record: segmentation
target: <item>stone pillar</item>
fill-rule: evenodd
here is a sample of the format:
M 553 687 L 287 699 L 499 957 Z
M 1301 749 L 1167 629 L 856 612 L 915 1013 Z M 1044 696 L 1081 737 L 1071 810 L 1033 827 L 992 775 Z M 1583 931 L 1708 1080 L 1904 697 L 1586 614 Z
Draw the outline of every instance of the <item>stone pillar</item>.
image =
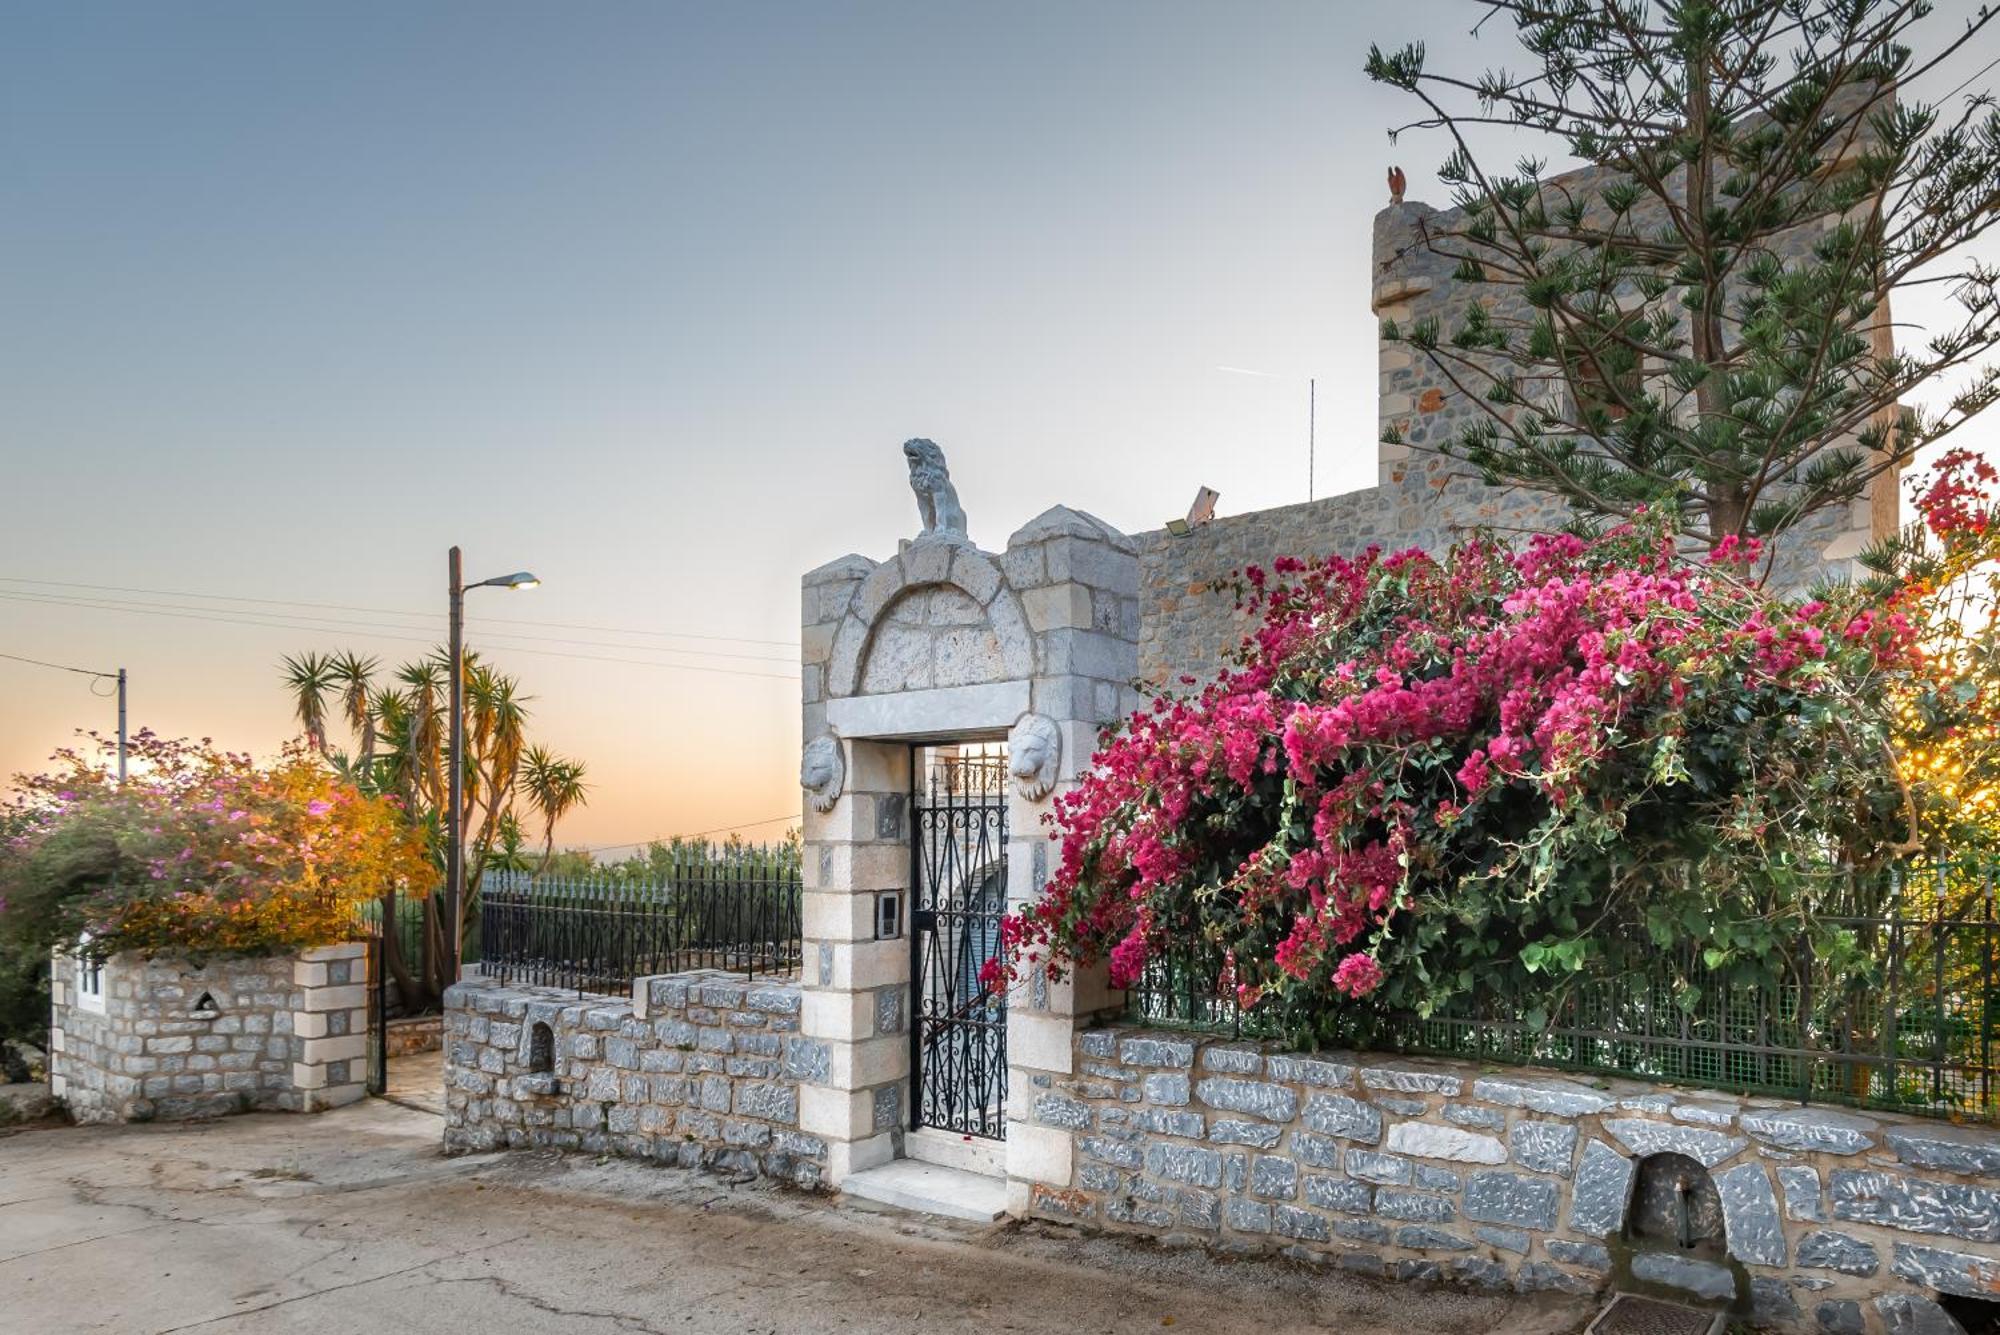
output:
M 1095 517 L 1059 505 L 1024 525 L 997 555 L 958 541 L 925 536 L 880 563 L 849 555 L 813 571 L 803 580 L 802 639 L 805 820 L 805 969 L 802 1029 L 790 1064 L 801 1085 L 801 1131 L 827 1141 L 830 1182 L 901 1155 L 911 1114 L 910 1068 L 911 744 L 1009 739 L 1015 776 L 1010 781 L 1007 905 L 1014 909 L 1036 897 L 1050 875 L 1050 842 L 1043 821 L 1053 797 L 1087 769 L 1099 727 L 1136 707 L 1139 566 L 1134 543 Z M 1089 971 L 1064 983 L 1027 979 L 1008 998 L 1006 1144 L 996 1155 L 968 1157 L 1005 1166 L 1010 1208 L 1024 1214 L 1036 1185 L 1066 1190 L 1074 1172 L 1069 1136 L 1034 1119 L 1035 1094 L 1071 1074 L 1074 1029 L 1120 1001 Z M 896 936 L 878 941 L 879 897 L 890 890 L 899 896 Z M 956 1153 L 924 1138 L 907 1148 L 921 1157 Z
M 368 942 L 357 941 L 302 951 L 293 966 L 293 982 L 297 990 L 296 1008 L 292 1015 L 292 1083 L 300 1112 L 315 1112 L 355 1102 L 366 1096 L 368 1037 Z
M 828 1143 L 828 1178 L 835 1187 L 849 1174 L 897 1157 L 905 1124 L 910 1066 L 908 1033 L 910 958 L 907 930 L 877 938 L 877 903 L 883 891 L 899 895 L 901 925 L 907 925 L 911 857 L 909 838 L 910 750 L 903 742 L 844 742 L 845 789 L 824 813 L 807 805 L 803 905 L 804 980 L 800 1035 L 787 1053 L 787 1071 L 800 1079 L 800 1130 Z
M 1030 781 L 1016 781 L 1009 795 L 1008 903 L 1011 912 L 1038 898 L 1053 871 L 1055 847 L 1044 821 L 1057 795 L 1073 788 L 1088 769 L 1099 729 L 1140 705 L 1136 690 L 1140 571 L 1135 545 L 1095 517 L 1057 506 L 1012 535 L 1001 561 L 1009 587 L 1018 594 L 1035 640 L 1037 671 L 1032 683 L 1031 712 L 1052 723 L 1061 745 L 1050 791 L 1037 797 Z M 1110 991 L 1101 965 L 1053 982 L 1040 974 L 1018 982 L 1008 999 L 1008 1092 L 1006 1157 L 1009 1212 L 1025 1217 L 1036 1188 L 1067 1190 L 1074 1180 L 1073 1137 L 1069 1130 L 1035 1120 L 1036 1099 L 1073 1074 L 1074 1033 L 1099 1013 L 1122 1007 L 1123 994 Z

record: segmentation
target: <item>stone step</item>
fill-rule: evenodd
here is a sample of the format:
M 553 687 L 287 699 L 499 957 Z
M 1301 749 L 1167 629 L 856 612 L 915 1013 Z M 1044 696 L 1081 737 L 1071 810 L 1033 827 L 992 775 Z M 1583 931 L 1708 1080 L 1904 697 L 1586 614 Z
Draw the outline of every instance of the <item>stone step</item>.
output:
M 1005 1215 L 1006 1188 L 1004 1179 L 948 1167 L 904 1159 L 848 1176 L 840 1185 L 843 1194 L 900 1209 L 978 1223 L 990 1223 Z

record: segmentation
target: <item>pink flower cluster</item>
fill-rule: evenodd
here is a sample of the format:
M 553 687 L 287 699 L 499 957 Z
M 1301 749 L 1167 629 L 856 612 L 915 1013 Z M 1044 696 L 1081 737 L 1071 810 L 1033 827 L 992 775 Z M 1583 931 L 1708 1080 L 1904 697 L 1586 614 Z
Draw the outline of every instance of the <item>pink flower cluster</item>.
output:
M 1006 973 L 1106 958 L 1114 986 L 1130 986 L 1168 945 L 1200 940 L 1228 949 L 1230 985 L 1242 1000 L 1289 988 L 1359 999 L 1384 984 L 1381 943 L 1416 906 L 1416 887 L 1507 806 L 1552 812 L 1596 800 L 1602 775 L 1631 757 L 1636 732 L 1654 741 L 1685 727 L 1691 682 L 1717 682 L 1738 693 L 1819 690 L 1812 670 L 1851 629 L 1820 604 L 1798 607 L 1764 597 L 1738 576 L 1762 556 L 1755 542 L 1723 543 L 1710 564 L 1685 564 L 1661 532 L 1627 527 L 1590 542 L 1572 535 L 1538 536 L 1520 550 L 1472 540 L 1439 561 L 1419 551 L 1276 564 L 1281 583 L 1260 570 L 1245 571 L 1250 607 L 1263 618 L 1231 669 L 1190 696 L 1158 698 L 1105 743 L 1084 783 L 1056 800 L 1059 867 L 1041 899 L 1005 923 Z

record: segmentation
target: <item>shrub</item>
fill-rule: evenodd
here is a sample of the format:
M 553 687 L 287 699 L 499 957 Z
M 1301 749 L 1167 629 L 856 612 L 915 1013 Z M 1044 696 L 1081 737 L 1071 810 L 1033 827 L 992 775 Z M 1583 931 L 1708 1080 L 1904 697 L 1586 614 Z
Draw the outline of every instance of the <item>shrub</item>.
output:
M 390 888 L 423 894 L 433 879 L 422 840 L 393 799 L 364 795 L 303 750 L 289 749 L 269 767 L 201 742 L 169 741 L 142 732 L 133 743 L 133 778 L 121 786 L 105 762 L 101 738 L 95 756 L 74 749 L 57 753 L 55 770 L 17 779 L 19 792 L 5 814 L 7 837 L 0 851 L 0 939 L 12 952 L 38 953 L 88 936 L 92 953 L 287 952 L 353 938 L 358 907 Z
M 1683 563 L 1660 524 L 1641 521 L 1596 538 L 1539 536 L 1518 551 L 1481 536 L 1435 560 L 1419 551 L 1276 563 L 1276 579 L 1247 570 L 1242 593 L 1263 621 L 1230 670 L 1189 696 L 1160 699 L 1106 738 L 1086 780 L 1056 803 L 1060 867 L 1041 897 L 1005 924 L 1005 974 L 1108 958 L 1113 985 L 1131 985 L 1163 952 L 1191 950 L 1217 963 L 1222 993 L 1298 1034 L 1332 1035 L 1343 1017 L 1377 1009 L 1429 1014 L 1452 998 L 1540 991 L 1577 972 L 1623 969 L 1666 946 L 1697 948 L 1708 967 L 1777 974 L 1802 941 L 1835 960 L 1853 944 L 1825 919 L 1846 883 L 1827 869 L 1908 849 L 1914 813 L 1889 752 L 1886 683 L 1911 665 L 1911 623 L 1850 593 L 1804 604 L 1765 595 L 1749 576 L 1757 544 L 1726 540 L 1704 564 Z

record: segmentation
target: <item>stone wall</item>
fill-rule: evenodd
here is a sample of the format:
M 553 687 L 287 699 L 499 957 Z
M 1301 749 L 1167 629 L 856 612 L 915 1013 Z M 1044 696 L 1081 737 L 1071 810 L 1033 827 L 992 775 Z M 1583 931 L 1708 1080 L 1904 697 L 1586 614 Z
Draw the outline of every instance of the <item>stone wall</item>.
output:
M 401 1057 L 441 1051 L 443 1044 L 441 1015 L 406 1016 L 389 1021 L 385 1027 L 386 1055 L 391 1061 Z
M 1587 1082 L 1524 1071 L 1340 1055 L 1296 1056 L 1262 1046 L 1142 1030 L 1095 1029 L 1077 1034 L 1072 1074 L 1040 1082 L 1030 1098 L 1033 1121 L 1071 1136 L 1076 1149 L 1073 1181 L 1034 1188 L 1031 1214 L 1116 1230 L 1200 1241 L 1221 1251 L 1274 1251 L 1396 1279 L 1585 1293 L 1612 1287 L 1725 1303 L 1776 1327 L 1841 1332 L 1952 1331 L 1934 1304 L 1939 1295 L 2000 1298 L 2000 1131 L 1625 1082 Z M 1648 1155 L 1683 1154 L 1710 1173 L 1727 1247 L 1713 1258 L 1636 1247 L 1626 1234 L 1637 1167 Z
M 825 1069 L 828 1048 L 798 1035 L 801 994 L 796 982 L 746 981 L 736 974 L 701 971 L 637 980 L 634 998 L 579 998 L 571 991 L 501 984 L 474 976 L 448 989 L 445 998 L 446 1151 L 452 1153 L 524 1147 L 574 1149 L 770 1177 L 810 1189 L 821 1184 L 827 1156 L 825 1141 L 799 1132 L 799 1080 Z
M 79 1123 L 179 1120 L 246 1111 L 318 1111 L 356 1101 L 366 1094 L 367 1022 L 367 945 L 357 942 L 316 949 L 294 956 L 217 956 L 198 961 L 179 956 L 116 955 L 102 966 L 102 1009 L 86 1005 L 79 995 L 79 960 L 58 954 L 52 972 L 51 1089 Z

